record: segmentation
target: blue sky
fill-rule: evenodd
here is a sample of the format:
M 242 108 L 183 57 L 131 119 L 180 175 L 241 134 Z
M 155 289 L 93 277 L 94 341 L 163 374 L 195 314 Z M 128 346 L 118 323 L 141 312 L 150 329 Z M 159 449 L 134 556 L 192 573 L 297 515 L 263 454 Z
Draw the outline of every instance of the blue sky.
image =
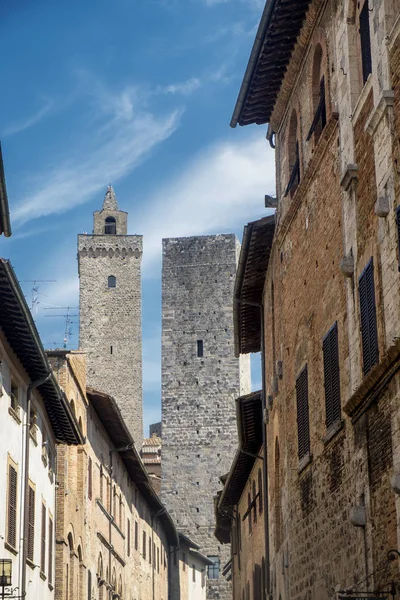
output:
M 46 318 L 46 306 L 78 306 L 78 285 L 76 254 L 76 234 L 92 230 L 92 212 L 100 208 L 108 182 L 114 185 L 120 208 L 129 212 L 129 233 L 144 234 L 143 281 L 143 337 L 145 426 L 160 418 L 160 305 L 161 239 L 165 237 L 235 232 L 241 237 L 244 223 L 266 215 L 262 196 L 274 193 L 274 156 L 266 141 L 264 127 L 228 128 L 263 6 L 259 0 L 71 0 L 62 3 L 51 0 L 1 0 L 0 5 L 0 45 L 2 84 L 0 103 L 0 131 L 13 230 L 12 238 L 0 240 L 0 256 L 10 258 L 20 280 L 57 280 L 39 285 L 39 302 L 34 315 L 45 347 L 61 347 L 65 326 L 63 318 Z M 70 346 L 77 347 L 78 324 L 74 323 Z M 21 283 L 30 303 L 32 283 Z

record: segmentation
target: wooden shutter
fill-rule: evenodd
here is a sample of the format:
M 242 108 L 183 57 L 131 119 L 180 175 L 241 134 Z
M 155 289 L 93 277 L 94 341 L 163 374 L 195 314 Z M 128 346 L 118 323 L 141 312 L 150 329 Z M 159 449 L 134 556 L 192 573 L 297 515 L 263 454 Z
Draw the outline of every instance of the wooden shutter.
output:
M 28 559 L 33 562 L 34 554 L 34 544 L 35 522 L 35 490 L 29 486 L 28 505 L 28 548 L 27 555 Z
M 49 546 L 48 555 L 48 581 L 50 585 L 53 583 L 53 521 L 51 517 L 49 515 L 48 524 L 48 542 Z
M 88 459 L 88 496 L 89 500 L 92 500 L 92 460 L 90 456 Z
M 372 71 L 371 45 L 370 36 L 369 14 L 368 5 L 368 0 L 365 0 L 364 5 L 360 13 L 359 22 L 360 29 L 359 27 L 361 51 L 362 68 L 363 78 L 363 84 L 367 81 L 369 75 Z
M 8 480 L 8 518 L 7 539 L 7 543 L 14 548 L 16 548 L 16 538 L 17 516 L 17 472 L 15 468 L 9 463 Z
M 365 376 L 379 360 L 377 327 L 376 316 L 376 310 L 374 286 L 374 282 L 373 259 L 371 259 L 361 275 L 359 279 L 360 320 L 362 342 L 363 364 L 363 370 Z
M 309 422 L 308 391 L 308 369 L 306 365 L 296 380 L 297 419 L 298 433 L 298 454 L 300 460 L 309 453 L 310 449 Z
M 336 322 L 323 339 L 323 353 L 324 375 L 325 398 L 326 412 L 326 425 L 327 429 L 341 419 L 340 380 L 339 360 L 338 333 L 337 323 Z
M 43 503 L 42 506 L 42 510 L 41 533 L 41 552 L 40 567 L 41 573 L 45 573 L 46 564 L 46 507 Z
M 400 270 L 400 206 L 399 206 L 396 211 L 396 217 L 397 231 L 398 251 L 398 256 L 399 272 Z

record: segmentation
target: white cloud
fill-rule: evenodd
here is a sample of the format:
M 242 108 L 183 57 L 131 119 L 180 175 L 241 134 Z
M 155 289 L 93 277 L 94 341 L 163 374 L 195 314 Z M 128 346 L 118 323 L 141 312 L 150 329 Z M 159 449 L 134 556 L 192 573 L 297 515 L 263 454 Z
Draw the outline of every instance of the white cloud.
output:
M 17 134 L 33 126 L 38 123 L 49 113 L 53 106 L 53 101 L 47 98 L 44 102 L 43 106 L 35 113 L 26 119 L 16 123 L 12 124 L 3 131 L 4 136 Z
M 259 131 L 256 135 L 245 141 L 241 141 L 220 143 L 206 150 L 187 165 L 183 172 L 174 179 L 161 183 L 158 190 L 144 204 L 149 207 L 140 220 L 140 229 L 144 236 L 143 272 L 145 277 L 151 277 L 159 271 L 159 263 L 161 259 L 161 238 L 168 237 L 190 236 L 217 232 L 224 233 L 242 229 L 247 222 L 265 215 L 266 211 L 263 205 L 264 193 L 273 194 L 275 187 L 274 153 L 268 150 L 268 144 Z
M 167 94 L 181 94 L 185 96 L 188 96 L 201 87 L 201 83 L 199 79 L 195 77 L 193 77 L 184 82 L 176 84 L 172 84 L 165 86 L 158 86 L 156 89 L 156 93 Z
M 30 190 L 15 209 L 12 215 L 13 221 L 21 224 L 31 219 L 54 214 L 60 214 L 89 200 L 92 195 L 100 191 L 108 181 L 116 182 L 135 168 L 149 153 L 154 147 L 172 135 L 179 125 L 182 109 L 176 109 L 162 116 L 156 116 L 141 107 L 140 90 L 129 86 L 117 94 L 111 94 L 100 84 L 95 82 L 92 92 L 94 100 L 93 120 L 90 129 L 77 135 L 69 156 L 63 160 L 59 156 L 57 166 L 42 172 L 30 186 Z

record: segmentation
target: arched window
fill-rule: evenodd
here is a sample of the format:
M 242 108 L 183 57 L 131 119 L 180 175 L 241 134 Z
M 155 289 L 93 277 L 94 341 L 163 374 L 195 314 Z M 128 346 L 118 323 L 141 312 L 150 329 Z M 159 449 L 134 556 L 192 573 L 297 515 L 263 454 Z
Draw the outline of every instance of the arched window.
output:
M 80 544 L 77 549 L 79 565 L 78 568 L 78 600 L 83 600 L 84 596 L 84 578 L 85 570 L 83 562 L 82 550 Z
M 110 216 L 105 219 L 105 223 L 104 232 L 106 234 L 115 235 L 116 233 L 116 219 L 113 217 L 111 217 Z
M 314 54 L 312 74 L 312 92 L 313 120 L 306 139 L 308 142 L 313 136 L 316 143 L 326 125 L 327 120 L 326 99 L 326 88 L 325 67 L 324 63 L 325 59 L 321 45 L 317 44 Z
M 112 589 L 116 594 L 117 590 L 117 585 L 116 572 L 114 567 L 113 571 L 112 578 L 111 586 L 112 584 Z
M 111 274 L 108 278 L 108 287 L 111 288 L 115 288 L 116 286 L 116 277 L 112 275 Z
M 290 191 L 294 192 L 300 182 L 300 161 L 298 135 L 298 125 L 297 114 L 295 110 L 293 110 L 291 116 L 289 124 L 288 147 L 287 152 L 288 156 L 289 174 L 289 179 L 287 187 L 285 191 L 285 196 L 287 196 Z
M 122 599 L 123 595 L 122 584 L 122 578 L 121 573 L 119 577 L 118 589 L 118 593 L 121 599 Z
M 247 513 L 249 533 L 250 535 L 252 532 L 252 523 L 251 504 L 251 495 L 249 491 L 248 496 L 248 504 Z
M 103 570 L 103 566 L 102 557 L 100 553 L 98 561 L 98 570 L 97 575 L 99 590 L 98 598 L 99 600 L 103 600 L 104 596 L 104 587 Z
M 252 509 L 253 515 L 253 523 L 256 524 L 257 520 L 257 510 L 256 491 L 256 484 L 255 480 L 253 480 L 252 485 L 252 501 L 253 505 Z
M 71 399 L 70 404 L 73 415 L 76 417 L 76 413 L 75 404 L 73 399 Z
M 261 468 L 259 468 L 258 473 L 258 484 L 259 504 L 259 514 L 261 515 L 263 511 L 263 488 L 262 473 Z

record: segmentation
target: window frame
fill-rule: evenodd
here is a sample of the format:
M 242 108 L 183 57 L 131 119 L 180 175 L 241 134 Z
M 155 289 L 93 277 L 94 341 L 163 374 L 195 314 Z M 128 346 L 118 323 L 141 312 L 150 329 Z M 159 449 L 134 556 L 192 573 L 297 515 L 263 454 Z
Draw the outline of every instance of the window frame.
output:
M 7 503 L 6 524 L 5 541 L 7 545 L 14 550 L 17 551 L 18 529 L 18 465 L 8 455 L 7 466 Z M 15 499 L 15 506 L 11 507 L 11 500 L 10 496 L 11 492 L 11 484 L 10 480 L 11 472 L 11 468 L 15 474 L 15 489 L 14 493 Z M 12 524 L 14 531 L 9 529 Z
M 210 555 L 206 557 L 208 558 L 208 559 L 213 561 L 213 564 L 207 566 L 207 574 L 208 580 L 216 580 L 220 579 L 220 560 L 219 556 L 214 555 Z
M 327 431 L 329 431 L 341 421 L 341 404 L 340 381 L 339 339 L 338 338 L 338 325 L 336 320 L 323 338 L 322 346 L 324 378 L 325 412 L 326 417 L 325 422 Z
M 374 268 L 373 257 L 371 257 L 358 279 L 359 309 L 360 330 L 361 334 L 362 365 L 364 378 L 370 372 L 375 365 L 379 363 L 379 344 L 376 303 L 375 291 Z

